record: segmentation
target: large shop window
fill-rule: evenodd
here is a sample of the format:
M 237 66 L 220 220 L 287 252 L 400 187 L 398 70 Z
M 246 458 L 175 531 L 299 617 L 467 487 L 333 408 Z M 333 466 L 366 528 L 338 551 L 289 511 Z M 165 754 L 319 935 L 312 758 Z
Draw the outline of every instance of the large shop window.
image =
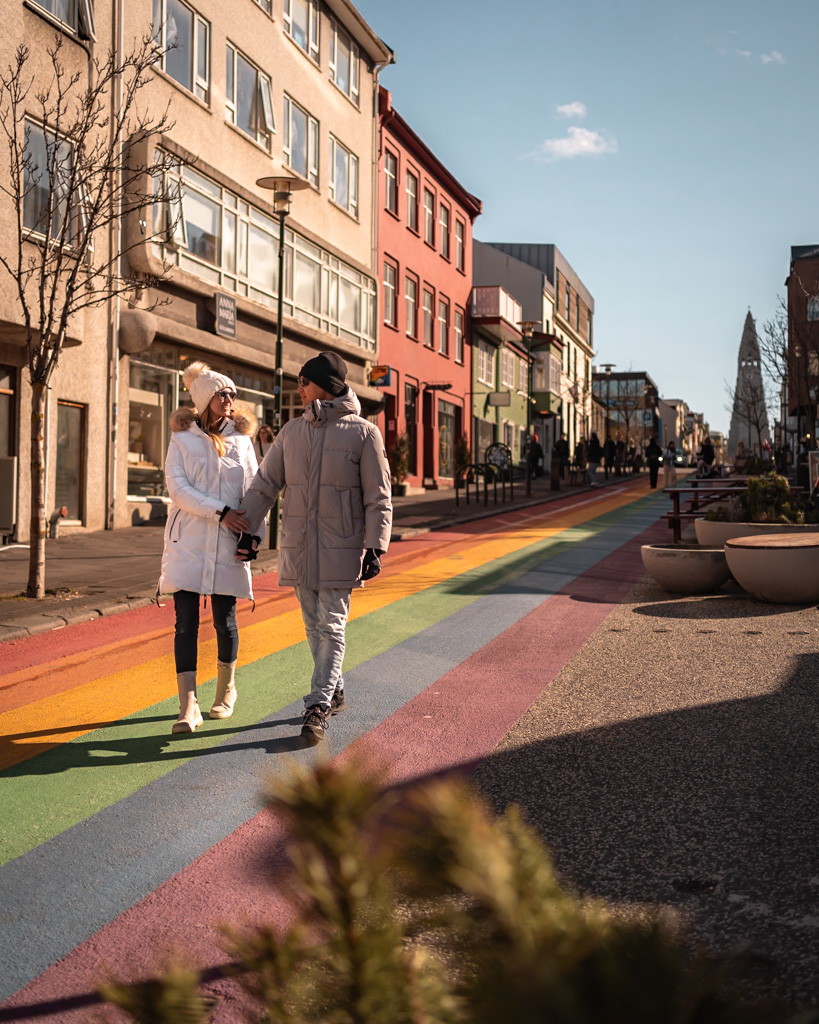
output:
M 69 520 L 82 521 L 84 517 L 85 438 L 86 416 L 86 407 L 81 404 L 65 401 L 58 401 L 58 433 L 57 438 L 55 503 L 58 508 L 66 506 Z
M 439 458 L 438 472 L 440 477 L 454 477 L 454 449 L 456 422 L 456 407 L 451 403 L 440 400 L 438 410 Z
M 0 366 L 0 457 L 6 457 L 14 455 L 14 435 L 13 431 L 14 419 L 14 385 L 17 371 L 9 367 Z
M 156 234 L 164 240 L 155 244 L 162 258 L 218 286 L 274 307 L 278 292 L 278 255 L 279 223 L 193 169 L 177 167 L 166 172 L 165 188 L 173 200 L 167 204 L 158 204 L 155 212 Z M 285 249 L 284 312 L 368 351 L 375 351 L 376 283 L 330 253 L 286 228 Z

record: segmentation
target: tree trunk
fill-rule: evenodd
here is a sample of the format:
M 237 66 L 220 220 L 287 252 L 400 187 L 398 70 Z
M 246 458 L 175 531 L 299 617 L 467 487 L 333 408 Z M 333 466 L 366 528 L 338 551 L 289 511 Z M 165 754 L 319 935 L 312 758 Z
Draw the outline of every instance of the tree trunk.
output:
M 37 381 L 33 386 L 31 405 L 30 474 L 31 507 L 30 512 L 30 553 L 27 598 L 41 598 L 45 596 L 45 552 L 46 530 L 45 505 L 45 405 L 48 393 L 46 385 Z

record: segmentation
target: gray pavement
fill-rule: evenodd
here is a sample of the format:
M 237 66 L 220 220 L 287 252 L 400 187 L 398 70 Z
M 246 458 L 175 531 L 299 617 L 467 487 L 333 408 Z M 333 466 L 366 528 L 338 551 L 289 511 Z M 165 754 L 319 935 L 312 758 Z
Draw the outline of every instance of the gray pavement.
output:
M 28 572 L 29 548 L 22 545 L 0 546 L 0 643 L 147 605 L 154 599 L 163 542 L 164 519 L 154 523 L 115 530 L 66 535 L 46 542 L 46 598 L 39 600 L 26 599 L 25 594 Z M 548 477 L 532 480 L 532 498 L 526 498 L 524 481 L 515 481 L 513 501 L 507 488 L 507 502 L 502 502 L 499 488 L 497 506 L 490 491 L 488 506 L 476 500 L 473 487 L 468 505 L 462 492 L 459 506 L 453 490 L 428 491 L 423 494 L 394 498 L 393 542 L 531 504 L 537 504 L 589 490 L 588 486 L 562 484 L 560 492 L 552 491 Z M 254 573 L 268 572 L 276 567 L 276 550 L 264 549 L 254 565 Z M 597 475 L 601 486 L 620 484 L 625 478 L 613 476 L 605 482 L 602 471 Z
M 762 604 L 731 583 L 711 597 L 670 596 L 645 575 L 474 774 L 474 782 L 497 808 L 517 802 L 552 850 L 559 869 L 584 893 L 602 898 L 632 914 L 663 907 L 688 928 L 695 939 L 722 953 L 740 953 L 739 973 L 759 992 L 786 1000 L 790 1005 L 819 1005 L 819 713 L 819 612 L 818 608 Z

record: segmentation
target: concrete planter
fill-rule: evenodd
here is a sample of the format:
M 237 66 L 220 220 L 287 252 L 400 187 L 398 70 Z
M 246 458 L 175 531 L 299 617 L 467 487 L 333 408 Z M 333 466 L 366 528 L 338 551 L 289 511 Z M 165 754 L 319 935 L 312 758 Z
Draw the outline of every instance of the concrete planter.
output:
M 792 532 L 735 538 L 726 542 L 725 553 L 728 566 L 733 576 L 743 588 L 758 599 L 772 603 L 799 604 L 819 604 L 819 535 L 815 532 L 797 535 Z
M 655 544 L 642 546 L 641 551 L 644 567 L 660 586 L 669 591 L 679 593 L 710 593 L 716 591 L 728 580 L 730 575 L 724 551 L 721 547 L 705 547 L 698 545 Z
M 728 540 L 740 537 L 792 533 L 799 534 L 819 532 L 819 525 L 813 524 L 808 525 L 741 522 L 710 521 L 703 518 L 694 521 L 697 540 L 699 544 L 709 547 L 723 547 Z

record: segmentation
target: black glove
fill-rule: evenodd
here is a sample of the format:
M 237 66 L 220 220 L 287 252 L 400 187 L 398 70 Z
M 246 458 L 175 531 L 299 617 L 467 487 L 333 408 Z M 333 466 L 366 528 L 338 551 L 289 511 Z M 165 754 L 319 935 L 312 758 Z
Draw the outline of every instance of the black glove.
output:
M 257 559 L 258 546 L 261 540 L 259 536 L 245 532 L 240 535 L 237 547 L 237 555 L 242 556 L 238 559 L 245 562 Z
M 380 552 L 375 549 L 367 549 L 364 556 L 361 574 L 361 582 L 368 581 L 376 577 L 381 571 Z

